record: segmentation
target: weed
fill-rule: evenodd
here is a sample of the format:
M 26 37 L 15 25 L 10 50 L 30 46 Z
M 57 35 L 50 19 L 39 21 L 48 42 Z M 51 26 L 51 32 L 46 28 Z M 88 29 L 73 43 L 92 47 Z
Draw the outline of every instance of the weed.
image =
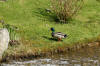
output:
M 83 4 L 83 0 L 51 0 L 52 5 L 52 9 L 55 15 L 56 15 L 56 19 L 60 21 L 59 22 L 65 23 L 69 21 L 71 18 L 72 20 L 72 16 L 73 18 L 77 13 L 77 11 L 78 13 L 81 8 Z

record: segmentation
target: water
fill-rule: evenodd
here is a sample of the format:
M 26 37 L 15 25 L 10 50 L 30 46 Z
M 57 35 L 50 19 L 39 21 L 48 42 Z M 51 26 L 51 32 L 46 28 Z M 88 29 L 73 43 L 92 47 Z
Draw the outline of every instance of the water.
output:
M 14 61 L 7 63 L 2 63 L 1 66 L 100 66 L 100 47 L 91 47 L 93 48 L 88 48 L 80 49 L 76 51 L 69 52 L 61 54 L 56 54 L 51 56 L 39 58 L 38 59 L 34 59 L 25 61 Z

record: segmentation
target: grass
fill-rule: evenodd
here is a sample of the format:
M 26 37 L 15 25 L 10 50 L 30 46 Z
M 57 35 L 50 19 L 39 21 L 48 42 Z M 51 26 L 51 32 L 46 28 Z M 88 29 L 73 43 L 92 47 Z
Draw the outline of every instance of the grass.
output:
M 43 0 L 45 1 L 39 0 L 9 0 L 6 2 L 0 2 L 0 18 L 4 19 L 6 23 L 19 27 L 19 33 L 20 33 L 22 38 L 21 41 L 23 43 L 17 46 L 9 46 L 8 50 L 4 53 L 4 56 L 9 57 L 15 56 L 20 56 L 33 55 L 38 54 L 42 52 L 46 52 L 55 50 L 57 48 L 67 46 L 71 46 L 78 42 L 82 43 L 84 42 L 88 42 L 88 39 L 92 39 L 97 40 L 95 39 L 99 34 L 100 36 L 100 2 L 93 0 L 85 0 L 83 8 L 81 10 L 75 18 L 67 24 L 60 24 L 55 22 L 53 17 L 52 14 L 46 12 L 45 10 L 46 8 L 50 8 L 50 4 L 49 0 Z M 58 31 L 62 32 L 66 34 L 68 34 L 68 38 L 65 39 L 61 42 L 59 42 L 51 40 L 50 41 L 51 35 L 50 27 L 54 27 L 56 31 Z

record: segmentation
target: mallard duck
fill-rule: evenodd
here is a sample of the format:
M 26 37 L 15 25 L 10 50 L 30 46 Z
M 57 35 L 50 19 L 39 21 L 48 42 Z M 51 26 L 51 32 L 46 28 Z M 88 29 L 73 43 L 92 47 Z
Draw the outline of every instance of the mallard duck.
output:
M 53 28 L 51 28 L 52 34 L 51 32 L 52 37 L 57 39 L 59 41 L 63 40 L 62 39 L 67 37 L 67 35 L 60 32 L 55 32 L 55 29 Z

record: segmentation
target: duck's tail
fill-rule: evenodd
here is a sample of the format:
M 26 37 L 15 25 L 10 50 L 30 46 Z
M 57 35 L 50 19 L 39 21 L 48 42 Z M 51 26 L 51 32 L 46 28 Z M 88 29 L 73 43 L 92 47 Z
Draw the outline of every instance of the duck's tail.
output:
M 64 37 L 65 38 L 68 36 L 65 34 Z

